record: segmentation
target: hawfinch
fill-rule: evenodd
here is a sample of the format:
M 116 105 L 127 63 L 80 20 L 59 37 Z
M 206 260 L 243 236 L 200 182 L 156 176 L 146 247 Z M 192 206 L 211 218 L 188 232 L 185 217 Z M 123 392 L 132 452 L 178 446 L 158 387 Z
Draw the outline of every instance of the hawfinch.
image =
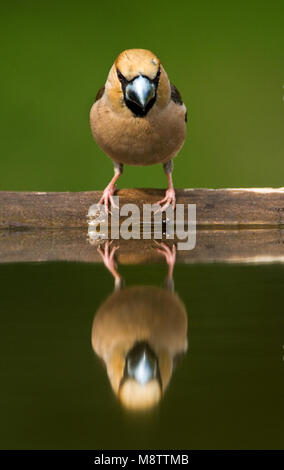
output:
M 172 276 L 175 259 L 175 250 L 171 250 L 164 243 L 160 245 L 159 252 L 166 258 L 169 268 L 165 288 L 150 286 L 139 286 L 123 287 L 121 278 L 116 268 L 114 259 L 115 247 L 110 251 L 108 241 L 103 250 L 99 249 L 104 263 L 115 279 L 116 289 L 101 305 L 95 316 L 92 329 L 92 346 L 97 355 L 102 359 L 106 366 L 108 376 L 114 392 L 124 406 L 129 409 L 141 410 L 155 406 L 161 399 L 170 381 L 177 361 L 187 351 L 187 313 L 183 303 L 173 290 Z
M 100 147 L 114 162 L 114 176 L 105 189 L 99 203 L 104 205 L 107 212 L 109 203 L 114 204 L 112 197 L 116 189 L 115 184 L 122 172 L 124 164 L 133 165 L 150 165 L 161 163 L 167 176 L 168 186 L 165 197 L 158 203 L 164 211 L 171 205 L 175 206 L 175 192 L 172 181 L 173 159 L 184 144 L 186 133 L 187 112 L 177 88 L 171 84 L 165 71 L 159 60 L 152 52 L 142 49 L 132 49 L 122 52 L 116 59 L 110 71 L 105 85 L 98 92 L 90 113 L 90 121 L 92 133 L 95 140 Z

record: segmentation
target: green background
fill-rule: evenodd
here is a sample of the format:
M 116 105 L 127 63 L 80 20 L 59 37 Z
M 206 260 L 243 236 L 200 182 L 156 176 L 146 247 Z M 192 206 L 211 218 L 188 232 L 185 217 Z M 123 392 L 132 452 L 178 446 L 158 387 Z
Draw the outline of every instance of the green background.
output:
M 283 1 L 152 1 L 145 0 L 135 1 L 26 1 L 1 2 L 0 35 L 2 69 L 0 78 L 1 110 L 0 124 L 1 134 L 0 190 L 82 190 L 103 189 L 112 174 L 112 163 L 94 143 L 89 128 L 89 111 L 98 89 L 104 83 L 111 65 L 119 52 L 127 48 L 147 48 L 156 53 L 164 65 L 172 82 L 178 87 L 189 110 L 189 134 L 185 145 L 176 161 L 174 179 L 177 187 L 283 186 L 284 165 L 283 153 L 284 129 L 284 62 Z M 127 168 L 120 182 L 119 187 L 143 186 L 165 187 L 166 181 L 160 166 L 142 168 Z

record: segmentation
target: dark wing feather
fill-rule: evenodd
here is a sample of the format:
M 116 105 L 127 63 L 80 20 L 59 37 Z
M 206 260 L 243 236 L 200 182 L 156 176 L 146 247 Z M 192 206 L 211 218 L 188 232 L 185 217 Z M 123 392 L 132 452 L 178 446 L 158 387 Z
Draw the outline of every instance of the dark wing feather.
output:
M 175 103 L 181 105 L 183 104 L 182 98 L 180 93 L 176 87 L 171 83 L 171 100 Z
M 105 86 L 104 86 L 102 87 L 101 87 L 97 93 L 95 100 L 95 102 L 99 100 L 103 95 L 104 94 Z
M 171 88 L 171 99 L 174 103 L 179 105 L 183 105 L 183 103 L 181 95 L 177 88 L 172 83 L 170 84 Z M 185 112 L 185 120 L 187 123 L 187 112 Z

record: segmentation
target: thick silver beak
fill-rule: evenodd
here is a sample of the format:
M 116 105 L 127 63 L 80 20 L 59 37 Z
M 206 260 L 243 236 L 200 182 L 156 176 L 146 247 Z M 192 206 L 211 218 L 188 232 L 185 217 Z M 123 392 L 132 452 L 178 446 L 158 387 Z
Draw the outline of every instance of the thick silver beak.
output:
M 135 103 L 143 109 L 145 109 L 150 100 L 155 97 L 155 85 L 147 78 L 141 75 L 140 75 L 130 83 L 125 88 L 126 99 Z
M 157 377 L 158 369 L 157 360 L 153 352 L 146 346 L 137 346 L 128 354 L 126 365 L 126 376 L 134 379 L 142 385 L 144 385 L 151 380 Z

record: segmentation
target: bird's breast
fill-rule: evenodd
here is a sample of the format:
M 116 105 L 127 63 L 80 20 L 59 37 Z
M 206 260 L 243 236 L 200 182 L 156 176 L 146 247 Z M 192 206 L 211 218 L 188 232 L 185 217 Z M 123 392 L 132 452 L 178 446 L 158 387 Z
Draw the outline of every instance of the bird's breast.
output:
M 134 165 L 150 165 L 158 163 L 163 163 L 173 158 L 181 148 L 185 140 L 186 130 L 183 107 L 179 106 L 172 102 L 163 110 L 158 112 L 153 109 L 144 118 L 138 118 L 131 115 L 122 115 L 111 110 L 103 100 L 99 100 L 93 105 L 90 116 L 91 122 L 91 127 L 94 138 L 103 151 L 113 160 L 119 163 Z

